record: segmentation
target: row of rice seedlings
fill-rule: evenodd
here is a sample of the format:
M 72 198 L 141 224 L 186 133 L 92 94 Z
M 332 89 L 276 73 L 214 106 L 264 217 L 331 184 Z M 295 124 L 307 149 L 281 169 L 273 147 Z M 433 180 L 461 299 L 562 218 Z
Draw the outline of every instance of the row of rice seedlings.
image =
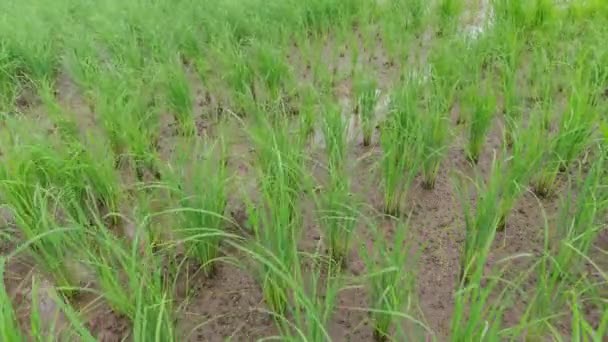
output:
M 303 335 L 311 341 L 331 340 L 328 326 L 333 313 L 338 301 L 338 296 L 343 286 L 344 281 L 334 270 L 333 262 L 327 260 L 317 253 L 310 256 L 311 269 L 306 273 L 309 275 L 307 285 L 301 286 L 295 296 L 297 304 L 292 312 L 297 326 L 304 329 Z
M 108 153 L 105 141 L 100 137 L 82 131 L 76 121 L 75 114 L 68 111 L 58 102 L 53 93 L 52 84 L 45 82 L 40 82 L 38 86 L 40 96 L 44 103 L 47 114 L 53 122 L 62 145 L 59 150 L 63 153 L 62 158 L 67 165 L 65 171 L 57 172 L 56 176 L 68 178 L 61 184 L 57 184 L 58 186 L 75 188 L 74 193 L 79 196 L 81 201 L 88 200 L 87 188 L 95 194 L 95 206 L 103 213 L 110 213 L 117 210 L 119 193 L 118 176 L 111 158 L 97 158 L 102 153 Z M 34 143 L 41 144 L 41 140 Z
M 531 338 L 542 336 L 549 331 L 554 331 L 554 324 L 566 313 L 562 311 L 568 303 L 564 295 L 568 293 L 569 289 L 575 289 L 577 283 L 589 281 L 582 268 L 583 264 L 589 262 L 594 265 L 589 256 L 590 248 L 600 232 L 606 228 L 602 220 L 608 207 L 607 194 L 605 187 L 605 160 L 601 158 L 594 163 L 586 176 L 581 174 L 576 189 L 571 188 L 562 201 L 556 223 L 556 236 L 551 236 L 547 230 L 545 234 L 544 254 L 541 259 L 537 274 L 536 288 L 530 302 L 520 320 L 527 336 Z M 555 237 L 558 241 L 554 246 Z M 573 191 L 578 192 L 575 196 Z
M 222 77 L 230 91 L 230 99 L 236 109 L 235 112 L 239 113 L 249 108 L 251 101 L 255 102 L 256 98 L 255 79 L 255 72 L 249 62 L 246 53 L 233 41 L 225 40 L 217 44 L 219 45 L 216 49 L 220 53 L 223 69 L 227 71 Z
M 606 229 L 606 225 L 602 221 L 608 207 L 608 192 L 605 185 L 606 177 L 605 167 L 606 167 L 605 157 L 600 154 L 591 166 L 581 185 L 574 200 L 572 192 L 564 198 L 563 206 L 558 223 L 557 235 L 562 240 L 554 261 L 558 265 L 559 272 L 563 272 L 559 277 L 567 277 L 569 272 L 578 272 L 583 261 L 581 256 L 588 255 L 591 247 L 600 232 Z M 578 176 L 582 178 L 581 170 Z
M 512 260 L 530 257 L 530 254 L 523 253 L 517 255 L 509 256 L 496 262 L 490 273 L 465 284 L 461 282 L 455 293 L 455 300 L 451 322 L 450 339 L 455 340 L 485 340 L 494 341 L 520 337 L 520 335 L 514 332 L 520 326 L 512 327 L 505 327 L 504 316 L 511 309 L 525 282 L 529 281 L 530 275 L 535 269 L 537 262 L 527 269 L 523 269 L 514 279 L 505 278 L 504 276 Z
M 461 260 L 461 280 L 466 284 L 472 278 L 476 280 L 483 276 L 483 266 L 497 230 L 503 230 L 506 224 L 506 219 L 516 201 L 527 188 L 527 185 L 532 177 L 536 168 L 541 162 L 544 151 L 542 141 L 543 137 L 537 133 L 542 127 L 542 118 L 533 117 L 526 128 L 520 121 L 515 137 L 512 154 L 508 155 L 506 151 L 499 156 L 494 155 L 489 176 L 486 181 L 478 181 L 474 183 L 477 195 L 477 203 L 474 213 L 467 198 L 467 186 L 460 181 L 456 185 L 465 214 L 465 243 Z
M 331 340 L 329 333 L 328 324 L 336 305 L 339 292 L 342 287 L 343 281 L 334 269 L 334 262 L 320 254 L 320 245 L 311 253 L 300 253 L 295 249 L 290 251 L 299 259 L 297 263 L 286 265 L 280 257 L 264 246 L 259 245 L 259 240 L 249 245 L 233 244 L 236 248 L 242 251 L 266 270 L 266 280 L 262 286 L 270 286 L 271 282 L 282 286 L 272 289 L 285 296 L 285 301 L 289 300 L 289 304 L 284 307 L 282 311 L 275 311 L 271 303 L 267 302 L 271 309 L 270 315 L 274 318 L 281 335 L 277 338 L 288 340 L 309 341 Z M 304 273 L 303 264 L 308 265 Z M 290 247 L 296 248 L 295 244 Z
M 374 118 L 376 107 L 379 97 L 379 92 L 377 88 L 376 80 L 372 76 L 363 74 L 357 74 L 355 84 L 355 97 L 357 101 L 357 110 L 361 124 L 363 139 L 363 146 L 368 146 L 371 144 L 373 132 L 375 127 L 375 122 Z
M 357 221 L 357 210 L 352 203 L 352 196 L 350 192 L 350 183 L 347 168 L 347 124 L 339 108 L 327 104 L 323 120 L 323 128 L 326 151 L 328 158 L 327 168 L 329 175 L 329 179 L 320 196 L 319 211 L 327 245 L 329 250 L 329 254 L 333 261 L 342 266 L 346 264 L 349 250 L 351 237 Z
M 174 316 L 174 305 L 172 297 L 172 283 L 166 278 L 159 252 L 152 249 L 149 227 L 149 216 L 135 222 L 135 233 L 131 240 L 124 237 L 119 237 L 114 234 L 97 218 L 95 225 L 88 235 L 85 260 L 95 275 L 95 282 L 98 287 L 100 294 L 109 304 L 114 311 L 129 318 L 133 325 L 132 335 L 135 340 L 175 341 Z M 81 221 L 82 217 L 86 217 L 86 208 L 83 208 L 79 218 L 74 218 L 75 223 Z
M 489 178 L 484 182 L 483 180 L 473 181 L 473 185 L 476 190 L 476 209 L 472 209 L 469 197 L 470 185 L 459 178 L 456 184 L 456 189 L 464 211 L 465 223 L 465 237 L 463 249 L 461 253 L 460 272 L 460 281 L 456 291 L 454 308 L 451 323 L 451 338 L 455 340 L 496 340 L 501 339 L 502 317 L 507 307 L 509 297 L 516 288 L 518 282 L 508 283 L 508 287 L 499 292 L 498 298 L 492 300 L 492 295 L 498 288 L 502 271 L 493 275 L 486 275 L 485 266 L 496 232 L 501 220 L 501 204 L 504 187 L 504 182 L 511 182 L 503 179 L 504 163 L 495 156 L 492 163 Z M 507 200 L 508 204 L 514 200 Z M 503 194 L 508 196 L 513 194 Z
M 98 149 L 103 149 L 103 143 L 97 144 L 94 140 L 86 145 L 78 140 L 74 135 L 73 123 L 66 119 L 63 126 L 72 133 L 61 131 L 58 142 L 53 135 L 46 137 L 37 132 L 32 133 L 28 126 L 33 123 L 24 118 L 15 118 L 7 121 L 9 132 L 5 142 L 6 173 L 5 180 L 13 180 L 17 183 L 29 184 L 33 186 L 39 184 L 44 189 L 53 188 L 56 193 L 59 189 L 61 194 L 66 200 L 62 208 L 72 213 L 74 203 L 85 203 L 103 214 L 116 210 L 120 189 L 118 182 L 118 176 L 111 160 L 104 158 L 97 158 Z M 62 112 L 50 115 L 61 115 Z
M 53 278 L 58 287 L 63 288 L 69 293 L 80 285 L 78 280 L 73 278 L 73 274 L 66 262 L 72 255 L 82 237 L 82 230 L 63 226 L 61 222 L 58 222 L 57 215 L 65 215 L 66 210 L 74 199 L 69 192 L 51 185 L 48 178 L 39 175 L 46 171 L 43 165 L 32 164 L 42 159 L 34 158 L 28 160 L 31 155 L 22 155 L 26 160 L 18 160 L 16 155 L 6 154 L 3 166 L 0 170 L 0 182 L 2 199 L 14 217 L 17 228 L 25 240 L 29 241 L 28 250 L 38 265 Z M 51 173 L 57 170 L 48 169 Z M 46 157 L 53 158 L 52 154 Z
M 135 72 L 122 66 L 114 66 L 113 68 L 99 71 L 96 76 L 97 82 L 92 89 L 92 95 L 95 107 L 95 112 L 105 132 L 114 155 L 118 158 L 117 164 L 124 159 L 132 162 L 134 169 L 139 180 L 143 180 L 144 174 L 150 171 L 156 178 L 160 177 L 156 164 L 156 143 L 158 139 L 159 121 L 159 109 L 153 105 L 154 98 L 152 94 L 154 87 L 147 84 L 148 80 L 137 77 Z
M 388 237 L 372 225 L 372 231 L 374 235 L 374 242 L 370 249 L 365 243 L 359 249 L 367 270 L 366 279 L 370 302 L 369 310 L 374 332 L 374 338 L 378 341 L 385 341 L 395 339 L 420 339 L 423 333 L 429 334 L 430 330 L 425 324 L 416 318 L 415 284 L 415 261 L 410 250 L 408 222 L 396 221 L 394 235 Z M 404 330 L 402 324 L 406 321 L 413 324 L 412 328 Z
M 421 141 L 421 129 L 419 105 L 420 86 L 419 81 L 412 77 L 395 93 L 390 106 L 389 116 L 381 128 L 381 145 L 383 153 L 380 163 L 384 195 L 384 212 L 390 215 L 399 215 L 401 204 L 405 199 L 408 190 L 421 165 L 422 146 Z
M 596 124 L 598 109 L 591 91 L 592 87 L 588 82 L 580 79 L 571 84 L 572 89 L 568 101 L 565 112 L 556 118 L 557 115 L 552 113 L 554 109 L 551 100 L 547 99 L 540 106 L 540 113 L 532 111 L 532 115 L 538 115 L 543 117 L 545 121 L 545 130 L 539 130 L 538 134 L 544 138 L 538 142 L 545 145 L 546 152 L 538 172 L 532 180 L 532 185 L 536 194 L 542 197 L 546 197 L 555 193 L 556 181 L 560 171 L 565 171 L 569 165 L 581 155 L 592 144 L 595 137 L 593 133 L 597 128 Z M 549 122 L 556 120 L 558 124 L 555 131 L 550 131 Z
M 302 149 L 297 134 L 294 140 L 286 121 L 278 119 L 272 122 L 260 112 L 256 122 L 249 132 L 256 150 L 259 188 L 259 199 L 256 204 L 253 199 L 246 196 L 247 214 L 254 238 L 254 252 L 279 261 L 280 271 L 273 270 L 271 265 L 262 262 L 257 269 L 259 279 L 266 303 L 277 317 L 283 317 L 286 311 L 290 290 L 290 286 L 282 274 L 287 274 L 299 281 L 299 276 L 296 272 L 299 268 L 299 261 L 297 246 L 301 232 L 302 220 L 300 210 L 299 198 L 304 182 Z
M 430 87 L 431 89 L 425 99 L 425 107 L 428 113 L 422 117 L 422 141 L 423 149 L 422 153 L 423 157 L 422 165 L 423 185 L 426 189 L 434 189 L 438 172 L 449 147 L 450 139 L 450 124 L 449 111 L 453 101 L 455 89 L 455 85 L 451 85 L 444 88 L 440 81 L 432 80 Z
M 167 171 L 163 178 L 167 181 L 178 199 L 179 209 L 173 213 L 181 217 L 180 228 L 177 232 L 186 249 L 188 254 L 200 263 L 204 274 L 210 276 L 214 273 L 215 263 L 220 255 L 220 246 L 222 241 L 226 236 L 224 228 L 227 222 L 224 216 L 228 198 L 228 185 L 230 178 L 228 173 L 223 139 L 221 136 L 215 145 L 203 146 L 208 143 L 200 138 L 188 139 L 180 145 L 183 149 L 177 157 L 174 165 L 168 165 Z
M 61 46 L 61 35 L 65 33 L 57 25 L 63 24 L 62 5 L 51 8 L 34 4 L 25 4 L 21 5 L 7 4 L 0 18 L 1 28 L 7 34 L 2 44 L 9 57 L 18 66 L 15 71 L 22 76 L 34 81 L 43 80 L 50 80 L 54 78 L 57 72 L 60 59 L 59 54 Z M 27 15 L 35 21 L 19 26 L 16 15 Z

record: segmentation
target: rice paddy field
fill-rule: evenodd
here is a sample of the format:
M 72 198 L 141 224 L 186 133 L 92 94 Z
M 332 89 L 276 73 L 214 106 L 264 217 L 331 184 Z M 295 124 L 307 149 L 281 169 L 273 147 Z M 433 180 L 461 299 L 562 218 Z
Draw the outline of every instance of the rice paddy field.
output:
M 130 0 L 4 0 L 0 5 L 0 341 L 568 341 L 608 341 L 608 2 L 603 0 Z

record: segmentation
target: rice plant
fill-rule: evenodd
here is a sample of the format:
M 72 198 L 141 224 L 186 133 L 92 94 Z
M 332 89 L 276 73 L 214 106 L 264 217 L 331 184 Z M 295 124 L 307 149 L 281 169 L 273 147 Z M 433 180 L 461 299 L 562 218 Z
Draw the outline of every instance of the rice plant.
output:
M 521 322 L 532 322 L 527 334 L 531 337 L 541 336 L 548 330 L 553 329 L 552 325 L 555 321 L 555 313 L 560 312 L 563 307 L 568 304 L 568 299 L 562 295 L 570 289 L 579 289 L 578 284 L 586 284 L 588 280 L 581 268 L 583 263 L 588 262 L 595 265 L 589 257 L 590 246 L 605 227 L 600 218 L 607 210 L 606 189 L 600 183 L 605 177 L 605 160 L 601 158 L 591 166 L 588 174 L 575 182 L 576 186 L 570 189 L 562 203 L 556 223 L 557 243 L 553 244 L 547 228 L 545 233 L 544 252 L 537 272 L 538 276 L 536 289 L 532 295 L 532 299 L 521 317 Z M 578 193 L 575 198 L 574 193 L 575 187 Z
M 169 107 L 174 113 L 174 117 L 181 133 L 186 136 L 195 134 L 196 129 L 193 114 L 193 102 L 190 85 L 186 74 L 181 63 L 176 61 L 169 64 L 167 67 L 165 84 L 166 88 Z
M 500 191 L 500 219 L 497 228 L 499 231 L 505 229 L 508 216 L 518 198 L 528 189 L 528 185 L 532 179 L 542 162 L 546 152 L 545 147 L 544 134 L 539 134 L 543 129 L 543 120 L 538 116 L 530 117 L 527 127 L 521 122 L 515 127 L 519 127 L 512 132 L 513 140 L 511 155 L 509 156 L 507 151 L 503 152 L 505 159 L 503 173 L 503 184 Z
M 467 91 L 467 110 L 469 114 L 467 120 L 468 140 L 466 148 L 467 157 L 472 163 L 477 163 L 484 146 L 488 132 L 491 128 L 496 108 L 496 101 L 495 96 L 488 86 L 484 87 L 481 82 L 479 86 L 471 86 Z
M 300 191 L 304 188 L 302 156 L 298 143 L 294 143 L 288 135 L 287 129 L 280 121 L 273 124 L 264 118 L 259 118 L 258 126 L 249 133 L 257 149 L 257 164 L 260 201 L 255 203 L 250 199 L 246 200 L 248 219 L 254 238 L 254 251 L 259 254 L 266 254 L 281 261 L 282 269 L 280 273 L 295 271 L 298 267 L 299 261 L 297 246 L 301 232 L 301 214 L 299 210 L 299 201 Z M 267 265 L 262 263 L 259 267 L 258 274 L 266 303 L 276 315 L 283 316 L 286 310 L 289 291 L 289 286 L 281 276 Z M 292 277 L 296 275 L 290 273 Z
M 414 265 L 408 243 L 409 235 L 408 223 L 396 222 L 394 235 L 389 238 L 382 235 L 384 233 L 374 230 L 374 244 L 370 247 L 364 245 L 360 247 L 360 253 L 367 269 L 366 282 L 369 290 L 370 302 L 369 310 L 374 331 L 374 338 L 378 341 L 385 341 L 394 338 L 406 338 L 399 322 L 407 320 L 415 325 L 410 335 L 416 336 L 416 331 L 421 332 L 427 330 L 426 326 L 415 317 L 415 291 L 414 286 L 415 274 Z
M 449 147 L 450 131 L 449 125 L 450 121 L 448 114 L 452 101 L 454 89 L 450 87 L 446 89 L 439 89 L 442 87 L 437 83 L 433 83 L 430 95 L 425 101 L 428 112 L 422 119 L 422 141 L 423 149 L 422 154 L 424 158 L 422 164 L 423 182 L 423 186 L 428 189 L 434 189 L 437 174 Z
M 592 86 L 581 81 L 577 81 L 573 84 L 566 111 L 559 120 L 559 126 L 554 148 L 555 153 L 559 160 L 559 167 L 562 172 L 592 143 L 593 138 L 594 124 L 597 114 L 592 105 L 593 99 L 591 94 L 592 90 Z M 585 77 L 581 74 L 578 78 Z
M 491 172 L 487 181 L 479 180 L 473 181 L 477 202 L 474 211 L 468 198 L 470 189 L 470 185 L 461 179 L 457 179 L 456 188 L 459 195 L 459 200 L 464 212 L 465 222 L 465 238 L 460 260 L 460 281 L 465 285 L 472 281 L 476 282 L 483 276 L 483 266 L 486 260 L 501 218 L 501 212 L 499 202 L 502 184 L 502 161 L 495 156 L 492 163 Z
M 166 178 L 178 199 L 178 211 L 181 217 L 180 228 L 175 230 L 180 237 L 189 255 L 199 261 L 204 273 L 209 276 L 213 274 L 215 262 L 220 254 L 220 245 L 225 235 L 224 226 L 228 223 L 224 216 L 228 197 L 228 188 L 229 176 L 226 163 L 224 143 L 220 140 L 216 146 L 204 147 L 205 141 L 194 137 L 194 141 L 189 139 L 183 143 L 184 150 L 176 159 L 176 163 L 168 169 Z
M 371 144 L 373 132 L 375 127 L 374 117 L 379 95 L 375 79 L 369 75 L 358 75 L 355 86 L 355 96 L 357 103 L 357 107 L 361 123 L 363 139 L 363 146 L 368 146 Z
M 98 82 L 92 92 L 93 101 L 96 109 L 96 113 L 108 139 L 109 144 L 116 159 L 116 164 L 120 165 L 123 160 L 130 162 L 139 179 L 143 181 L 143 176 L 147 170 L 158 177 L 155 144 L 159 122 L 159 111 L 145 94 L 154 90 L 146 83 L 152 80 L 143 79 L 139 80 L 133 76 L 134 71 L 122 66 L 116 66 L 108 70 L 100 70 L 97 76 Z
M 578 193 L 575 199 L 572 193 L 565 196 L 557 229 L 557 234 L 561 240 L 555 259 L 556 265 L 560 271 L 566 273 L 559 276 L 566 276 L 569 271 L 576 272 L 583 260 L 580 255 L 588 255 L 593 242 L 600 232 L 606 228 L 601 219 L 608 208 L 608 194 L 603 184 L 606 178 L 604 156 L 600 154 L 591 166 L 588 172 L 584 177 L 579 170 L 580 183 Z
M 65 211 L 61 204 L 64 199 L 61 195 L 59 190 L 44 188 L 38 183 L 31 184 L 21 179 L 15 178 L 7 178 L 4 174 L 0 185 L 2 189 L 2 197 L 12 212 L 19 230 L 27 242 L 27 250 L 41 269 L 54 279 L 56 285 L 67 294 L 74 294 L 80 287 L 79 279 L 72 271 L 67 263 L 78 254 L 78 245 L 82 240 L 83 231 L 77 227 L 66 226 L 56 219 L 56 215 Z
M 161 260 L 153 251 L 146 232 L 145 222 L 137 223 L 135 235 L 130 242 L 123 238 L 114 236 L 101 221 L 97 220 L 95 230 L 88 236 L 87 256 L 88 264 L 92 269 L 96 277 L 96 281 L 103 297 L 114 311 L 129 318 L 133 324 L 133 336 L 139 340 L 157 340 L 170 341 L 175 340 L 173 301 L 172 303 L 170 284 L 165 277 Z
M 326 149 L 328 157 L 328 164 L 327 168 L 329 177 L 326 187 L 322 190 L 318 204 L 320 216 L 330 256 L 339 265 L 345 265 L 348 254 L 351 236 L 357 221 L 357 211 L 352 202 L 352 195 L 350 191 L 350 184 L 346 161 L 347 125 L 340 111 L 333 106 L 329 105 L 324 117 L 324 132 Z
M 299 110 L 300 124 L 300 134 L 303 140 L 307 140 L 310 136 L 314 134 L 315 130 L 316 112 L 319 106 L 318 99 L 319 95 L 317 94 L 315 89 L 311 86 L 306 86 L 302 91 L 302 97 L 301 104 Z
M 457 0 L 442 0 L 438 2 L 437 8 L 439 23 L 438 21 L 439 30 L 440 34 L 445 35 L 449 35 L 456 26 L 456 24 L 463 8 L 462 3 Z
M 410 80 L 396 93 L 392 103 L 390 115 L 381 128 L 381 143 L 383 154 L 380 163 L 384 195 L 384 212 L 393 216 L 398 214 L 409 187 L 421 166 L 421 131 L 418 106 L 419 86 L 415 80 Z

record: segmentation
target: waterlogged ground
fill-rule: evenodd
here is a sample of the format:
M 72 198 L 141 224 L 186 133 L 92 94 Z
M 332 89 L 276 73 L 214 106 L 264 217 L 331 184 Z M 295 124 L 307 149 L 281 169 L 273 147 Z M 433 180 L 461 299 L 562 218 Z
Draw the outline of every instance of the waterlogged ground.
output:
M 464 216 L 454 185 L 454 177 L 458 174 L 487 177 L 495 154 L 502 149 L 504 121 L 495 120 L 477 165 L 472 166 L 465 156 L 464 126 L 458 122 L 460 109 L 457 100 L 452 109 L 453 140 L 440 169 L 434 190 L 423 189 L 421 176 L 414 180 L 405 203 L 411 234 L 412 255 L 419 257 L 416 267 L 416 312 L 423 323 L 433 332 L 426 336 L 449 341 L 452 311 L 459 274 L 460 256 L 464 238 Z M 179 304 L 177 324 L 180 341 L 250 341 L 279 334 L 258 284 L 247 268 L 224 262 L 212 278 L 204 277 L 193 264 L 179 280 L 177 286 Z M 373 219 L 390 240 L 396 226 L 391 219 L 381 217 L 383 198 L 378 162 L 382 154 L 379 142 L 379 127 L 375 128 L 371 146 L 363 146 L 359 119 L 354 114 L 356 101 L 354 97 L 350 66 L 354 57 L 352 44 L 336 44 L 330 34 L 317 40 L 334 80 L 331 90 L 348 123 L 348 167 L 354 196 L 367 204 L 363 216 Z M 223 134 L 228 144 L 228 166 L 234 177 L 227 210 L 236 226 L 247 227 L 244 196 L 256 197 L 255 148 L 247 134 L 248 118 L 230 108 L 223 90 L 200 82 L 191 65 L 185 65 L 193 98 L 193 108 L 198 134 L 213 137 Z M 525 192 L 508 218 L 505 230 L 497 233 L 487 264 L 488 270 L 506 267 L 505 281 L 514 281 L 543 252 L 544 226 L 554 226 L 563 191 L 568 187 L 568 172 L 559 174 L 556 195 L 541 199 L 529 191 Z M 428 53 L 437 38 L 435 30 L 429 29 L 414 37 L 406 60 L 397 60 L 386 52 L 385 43 L 379 35 L 355 58 L 377 72 L 378 81 L 376 119 L 379 124 L 387 115 L 391 91 L 400 80 L 401 70 L 407 69 L 424 83 L 429 77 Z M 59 314 L 53 299 L 56 293 L 47 277 L 26 256 L 11 259 L 4 277 L 6 286 L 21 323 L 25 328 L 33 305 L 37 305 L 45 324 L 58 330 L 67 323 L 63 314 Z M 373 330 L 366 308 L 368 304 L 367 292 L 361 280 L 366 271 L 360 255 L 354 249 L 347 259 L 345 271 L 351 280 L 339 296 L 336 310 L 329 324 L 329 333 L 335 341 L 373 341 Z M 131 333 L 130 324 L 126 318 L 115 313 L 94 294 L 84 293 L 71 302 L 83 313 L 87 326 L 100 341 L 120 341 Z M 74 113 L 81 131 L 99 130 L 99 122 L 80 88 L 67 71 L 60 71 L 56 85 L 58 102 Z M 481 0 L 468 5 L 463 13 L 458 34 L 474 40 L 484 36 L 494 20 L 489 1 Z M 163 113 L 157 150 L 161 160 L 169 162 L 183 140 L 170 113 Z M 320 126 L 315 128 L 307 147 L 309 172 L 319 180 L 324 179 L 325 144 Z M 38 123 L 41 129 L 54 129 L 40 100 L 26 89 L 19 97 L 18 108 Z M 304 203 L 305 235 L 299 243 L 302 250 L 313 251 L 319 244 L 323 233 L 314 217 L 314 203 Z M 294 47 L 287 56 L 294 75 L 304 83 L 314 78 L 314 65 L 309 65 L 299 47 Z M 595 243 L 590 256 L 601 269 L 608 269 L 604 251 L 608 250 L 608 231 L 604 228 Z M 526 304 L 524 298 L 515 297 L 504 318 L 504 326 L 517 325 Z M 372 246 L 374 236 L 360 223 L 353 244 Z M 0 223 L 7 234 L 17 234 L 11 214 L 3 210 Z M 354 42 L 361 43 L 375 29 L 353 27 Z M 94 278 L 76 265 L 74 269 L 86 287 L 94 284 Z M 595 325 L 601 317 L 601 308 L 590 306 L 585 315 Z M 124 184 L 137 182 L 134 172 L 126 167 L 121 171 Z M 32 278 L 38 285 L 38 302 L 33 304 L 31 295 Z M 162 190 L 157 192 L 158 211 L 164 208 Z M 523 290 L 535 287 L 531 278 L 520 285 Z M 567 317 L 558 329 L 568 337 Z M 6 243 L 0 246 L 4 255 L 16 245 Z M 294 133 L 298 126 L 298 112 L 295 108 L 293 121 Z M 590 277 L 596 277 L 597 270 L 587 264 Z M 121 210 L 127 214 L 133 210 L 126 202 Z M 152 182 L 155 175 L 147 174 L 143 177 Z M 121 227 L 128 236 L 132 227 Z M 605 285 L 599 291 L 608 292 Z

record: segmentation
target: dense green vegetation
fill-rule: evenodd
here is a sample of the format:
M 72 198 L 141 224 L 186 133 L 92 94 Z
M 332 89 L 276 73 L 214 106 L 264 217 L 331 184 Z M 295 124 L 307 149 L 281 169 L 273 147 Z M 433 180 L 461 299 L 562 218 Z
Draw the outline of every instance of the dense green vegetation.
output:
M 187 295 L 178 294 L 185 280 L 197 275 L 200 282 L 211 283 L 224 265 L 235 266 L 257 281 L 263 301 L 258 308 L 233 308 L 263 311 L 275 326 L 261 334 L 291 341 L 334 341 L 336 311 L 365 312 L 373 340 L 507 340 L 603 341 L 608 334 L 608 2 L 602 0 L 6 0 L 0 5 L 0 340 L 94 340 L 101 338 L 90 330 L 89 301 L 111 309 L 103 314 L 116 316 L 130 322 L 123 337 L 132 341 L 180 341 L 191 335 L 182 322 L 192 317 L 185 314 L 184 303 L 206 290 L 185 281 Z M 417 283 L 420 272 L 435 272 L 419 265 L 427 249 L 415 245 L 416 234 L 427 227 L 415 227 L 413 189 L 432 197 L 440 183 L 458 205 L 437 210 L 455 211 L 459 269 L 454 271 L 453 302 L 444 308 L 452 323 L 447 330 L 428 317 Z M 511 221 L 523 200 L 534 203 L 540 224 L 533 227 L 543 240 L 511 255 L 494 254 L 498 237 L 513 230 L 531 230 Z M 354 288 L 364 293 L 365 307 L 351 307 L 339 300 Z M 55 309 L 47 318 L 39 303 L 52 301 Z M 28 273 L 14 271 L 15 265 L 30 265 Z M 205 330 L 208 319 L 193 324 Z M 38 288 L 42 278 L 52 289 Z M 351 265 L 362 264 L 362 271 L 353 272 Z M 27 299 L 16 289 L 28 288 Z

